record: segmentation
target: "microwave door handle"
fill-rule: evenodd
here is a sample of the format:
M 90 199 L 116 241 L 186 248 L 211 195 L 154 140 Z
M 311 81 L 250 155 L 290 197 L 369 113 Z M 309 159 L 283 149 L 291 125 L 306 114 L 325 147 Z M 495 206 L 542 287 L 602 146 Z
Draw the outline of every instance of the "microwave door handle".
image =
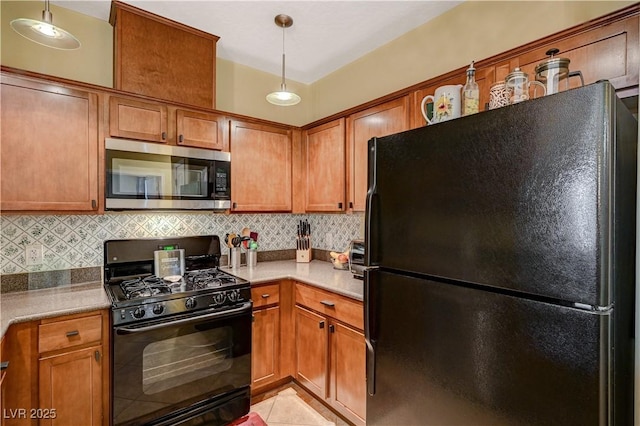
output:
M 181 325 L 193 322 L 209 319 L 223 319 L 238 313 L 240 313 L 251 310 L 252 306 L 252 302 L 245 302 L 242 306 L 228 310 L 215 312 L 203 315 L 195 315 L 173 321 L 164 322 L 142 327 L 128 327 L 124 326 L 120 327 L 113 327 L 117 334 L 131 334 L 145 332 L 168 327 L 169 326 Z

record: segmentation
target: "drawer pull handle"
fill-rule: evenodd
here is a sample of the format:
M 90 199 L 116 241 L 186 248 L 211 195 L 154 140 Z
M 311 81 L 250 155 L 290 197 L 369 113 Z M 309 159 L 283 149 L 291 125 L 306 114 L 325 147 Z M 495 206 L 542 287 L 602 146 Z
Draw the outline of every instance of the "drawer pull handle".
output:
M 320 329 L 324 329 L 325 325 L 325 322 L 324 321 L 320 321 L 319 323 L 319 327 Z
M 70 338 L 71 337 L 78 336 L 80 331 L 74 330 L 66 333 L 66 337 Z
M 324 300 L 320 302 L 322 304 L 328 307 L 335 307 L 335 304 L 333 302 Z
M 261 298 L 262 297 L 264 299 L 268 298 L 271 296 L 268 294 L 262 294 Z

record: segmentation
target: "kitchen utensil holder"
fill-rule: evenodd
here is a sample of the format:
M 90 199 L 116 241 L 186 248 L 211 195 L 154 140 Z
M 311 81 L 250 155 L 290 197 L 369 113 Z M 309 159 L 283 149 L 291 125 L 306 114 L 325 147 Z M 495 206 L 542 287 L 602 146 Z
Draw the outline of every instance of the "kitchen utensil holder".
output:
M 296 250 L 296 262 L 301 263 L 308 263 L 311 261 L 312 255 L 312 249 L 310 248 L 308 249 L 300 249 Z
M 228 266 L 231 268 L 239 268 L 241 265 L 241 248 L 239 247 L 233 247 L 229 249 L 229 262 Z
M 249 249 L 246 253 L 246 262 L 248 267 L 251 268 L 255 267 L 257 264 L 257 250 L 253 249 Z

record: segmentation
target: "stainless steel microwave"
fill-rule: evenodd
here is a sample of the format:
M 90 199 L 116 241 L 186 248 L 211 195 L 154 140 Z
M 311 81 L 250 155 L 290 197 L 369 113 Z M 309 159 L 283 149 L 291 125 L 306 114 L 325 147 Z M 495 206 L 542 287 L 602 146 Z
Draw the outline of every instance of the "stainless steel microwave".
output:
M 165 145 L 112 138 L 105 138 L 106 156 L 106 175 L 105 208 L 109 210 L 144 209 L 172 209 L 217 210 L 230 208 L 230 153 L 189 147 Z

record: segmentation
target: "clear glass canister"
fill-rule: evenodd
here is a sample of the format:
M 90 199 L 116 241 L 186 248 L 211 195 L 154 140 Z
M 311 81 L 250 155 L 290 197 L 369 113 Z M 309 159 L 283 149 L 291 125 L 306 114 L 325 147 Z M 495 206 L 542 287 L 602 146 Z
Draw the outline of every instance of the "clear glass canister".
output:
M 507 75 L 505 81 L 505 90 L 507 91 L 509 98 L 509 104 L 515 104 L 530 99 L 530 87 L 534 84 L 534 99 L 537 95 L 536 89 L 540 86 L 543 96 L 545 92 L 545 88 L 541 83 L 536 81 L 530 82 L 527 74 L 520 70 L 520 68 L 515 68 L 513 72 Z

